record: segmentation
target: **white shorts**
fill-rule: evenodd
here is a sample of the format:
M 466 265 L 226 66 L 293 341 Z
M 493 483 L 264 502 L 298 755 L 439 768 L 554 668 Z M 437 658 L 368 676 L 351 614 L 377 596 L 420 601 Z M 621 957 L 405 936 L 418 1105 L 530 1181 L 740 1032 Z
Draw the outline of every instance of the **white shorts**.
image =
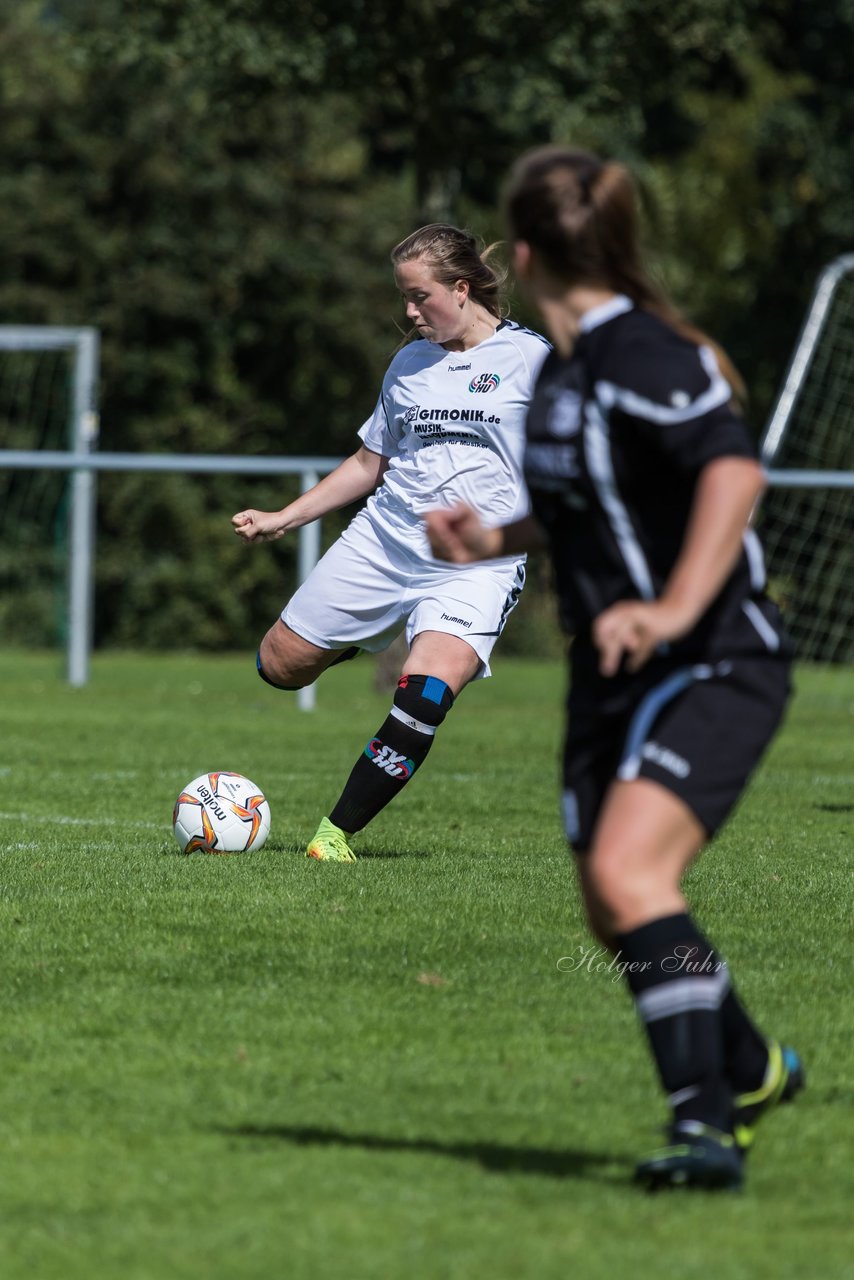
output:
M 324 649 L 340 649 L 355 645 L 371 653 L 385 649 L 405 625 L 408 645 L 422 631 L 435 631 L 461 637 L 475 650 L 482 664 L 478 677 L 490 676 L 488 659 L 525 582 L 524 560 L 457 567 L 431 557 L 419 521 L 414 520 L 410 533 L 391 532 L 362 512 L 358 514 L 342 535 L 326 553 L 280 614 L 283 622 L 298 635 Z

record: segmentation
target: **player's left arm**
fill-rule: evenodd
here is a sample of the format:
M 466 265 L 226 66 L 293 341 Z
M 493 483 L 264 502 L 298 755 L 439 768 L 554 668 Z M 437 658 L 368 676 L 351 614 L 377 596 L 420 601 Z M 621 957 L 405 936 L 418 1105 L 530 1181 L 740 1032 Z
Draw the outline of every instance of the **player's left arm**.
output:
M 706 463 L 699 475 L 682 547 L 660 597 L 654 601 L 620 601 L 603 612 L 594 622 L 593 635 L 600 654 L 600 669 L 604 675 L 614 675 L 625 655 L 628 671 L 637 671 L 652 655 L 659 644 L 681 638 L 693 628 L 720 591 L 741 555 L 743 535 L 757 500 L 767 485 L 764 471 L 755 459 L 739 456 L 720 456 Z

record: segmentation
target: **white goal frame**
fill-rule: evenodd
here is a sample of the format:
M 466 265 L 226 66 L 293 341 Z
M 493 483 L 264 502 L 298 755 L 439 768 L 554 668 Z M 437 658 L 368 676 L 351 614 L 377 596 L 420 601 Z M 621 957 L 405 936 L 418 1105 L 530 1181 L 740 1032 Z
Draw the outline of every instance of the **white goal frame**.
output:
M 99 331 L 92 327 L 0 326 L 0 351 L 69 351 L 72 361 L 72 386 L 70 412 L 70 450 L 62 455 L 71 461 L 65 469 L 71 471 L 69 519 L 67 676 L 72 685 L 85 684 L 88 676 L 93 594 L 91 566 L 94 552 L 95 520 L 95 480 L 89 461 L 97 443 L 99 427 L 97 396 L 99 365 Z M 39 450 L 31 452 L 0 450 L 0 467 L 24 467 L 38 469 L 45 466 L 46 452 Z
M 769 572 L 778 581 L 782 601 L 791 611 L 788 621 L 798 656 L 809 661 L 849 662 L 854 651 L 854 605 L 849 562 L 854 524 L 851 494 L 854 489 L 854 402 L 851 384 L 854 337 L 850 288 L 854 275 L 854 253 L 847 253 L 830 262 L 819 275 L 778 396 L 761 441 L 760 458 L 774 488 L 802 491 L 767 500 L 769 522 L 764 543 Z
M 760 458 L 768 473 L 769 483 L 776 486 L 854 488 L 854 471 L 807 471 L 790 469 L 773 470 L 773 462 L 785 438 L 794 410 L 814 357 L 836 289 L 843 278 L 854 270 L 854 253 L 839 256 L 821 272 L 786 373 L 783 385 L 761 441 Z
M 339 466 L 341 458 L 164 454 L 98 453 L 99 419 L 97 401 L 99 358 L 99 332 L 93 328 L 67 328 L 44 326 L 0 326 L 0 351 L 69 351 L 72 356 L 72 378 L 70 448 L 66 450 L 0 450 L 0 469 L 55 470 L 71 472 L 68 565 L 68 630 L 66 664 L 68 683 L 77 688 L 88 684 L 93 635 L 96 471 L 119 471 L 246 475 L 300 475 L 302 493 L 316 485 L 320 477 Z M 298 578 L 302 583 L 320 558 L 321 522 L 316 521 L 299 529 Z M 315 687 L 298 690 L 297 701 L 300 708 L 308 711 L 315 706 Z

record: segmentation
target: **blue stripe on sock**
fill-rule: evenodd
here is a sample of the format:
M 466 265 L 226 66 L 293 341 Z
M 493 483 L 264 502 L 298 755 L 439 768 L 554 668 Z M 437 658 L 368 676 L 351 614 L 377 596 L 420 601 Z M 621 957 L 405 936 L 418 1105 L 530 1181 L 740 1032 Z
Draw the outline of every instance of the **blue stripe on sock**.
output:
M 422 697 L 437 704 L 441 704 L 443 696 L 449 687 L 443 681 L 438 678 L 432 677 L 426 677 Z

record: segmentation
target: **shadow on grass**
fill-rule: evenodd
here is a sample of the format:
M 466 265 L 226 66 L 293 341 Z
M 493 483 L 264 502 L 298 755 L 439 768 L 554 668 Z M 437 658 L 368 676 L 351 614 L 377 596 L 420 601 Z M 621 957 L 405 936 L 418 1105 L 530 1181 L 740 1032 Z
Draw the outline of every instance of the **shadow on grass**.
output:
M 546 1175 L 555 1178 L 591 1178 L 595 1180 L 622 1183 L 626 1181 L 625 1168 L 631 1158 L 623 1153 L 514 1147 L 482 1142 L 466 1143 L 445 1143 L 429 1139 L 410 1139 L 386 1137 L 370 1134 L 348 1134 L 337 1130 L 296 1126 L 263 1126 L 245 1125 L 232 1128 L 219 1128 L 219 1132 L 233 1137 L 280 1142 L 300 1146 L 355 1148 L 369 1151 L 431 1153 L 456 1159 L 474 1161 L 490 1172 L 516 1172 Z M 623 1169 L 612 1169 L 606 1175 L 604 1168 L 620 1164 Z
M 411 849 L 399 850 L 367 847 L 357 849 L 357 860 L 390 859 L 402 859 L 406 858 L 423 859 L 431 857 L 431 853 L 425 850 Z M 305 859 L 305 844 L 291 841 L 287 842 L 280 840 L 268 840 L 262 848 L 249 851 L 250 854 L 260 856 L 283 855 L 289 858 Z M 174 841 L 163 841 L 159 852 L 164 856 L 177 857 L 186 857 Z M 246 857 L 244 853 L 238 852 L 233 854 L 220 854 L 225 857 Z M 190 856 L 204 856 L 200 850 Z
M 432 856 L 427 850 L 405 849 L 401 850 L 376 848 L 357 848 L 355 852 L 358 860 L 413 858 L 428 858 Z
M 433 855 L 426 851 L 415 849 L 385 849 L 378 847 L 365 847 L 357 846 L 354 850 L 358 861 L 378 859 L 419 858 L 428 858 Z M 302 843 L 275 841 L 268 841 L 264 847 L 264 852 L 283 853 L 287 855 L 294 854 L 304 858 L 306 845 Z
M 850 813 L 854 812 L 854 804 L 846 803 L 819 803 L 812 806 L 818 810 L 833 813 Z

